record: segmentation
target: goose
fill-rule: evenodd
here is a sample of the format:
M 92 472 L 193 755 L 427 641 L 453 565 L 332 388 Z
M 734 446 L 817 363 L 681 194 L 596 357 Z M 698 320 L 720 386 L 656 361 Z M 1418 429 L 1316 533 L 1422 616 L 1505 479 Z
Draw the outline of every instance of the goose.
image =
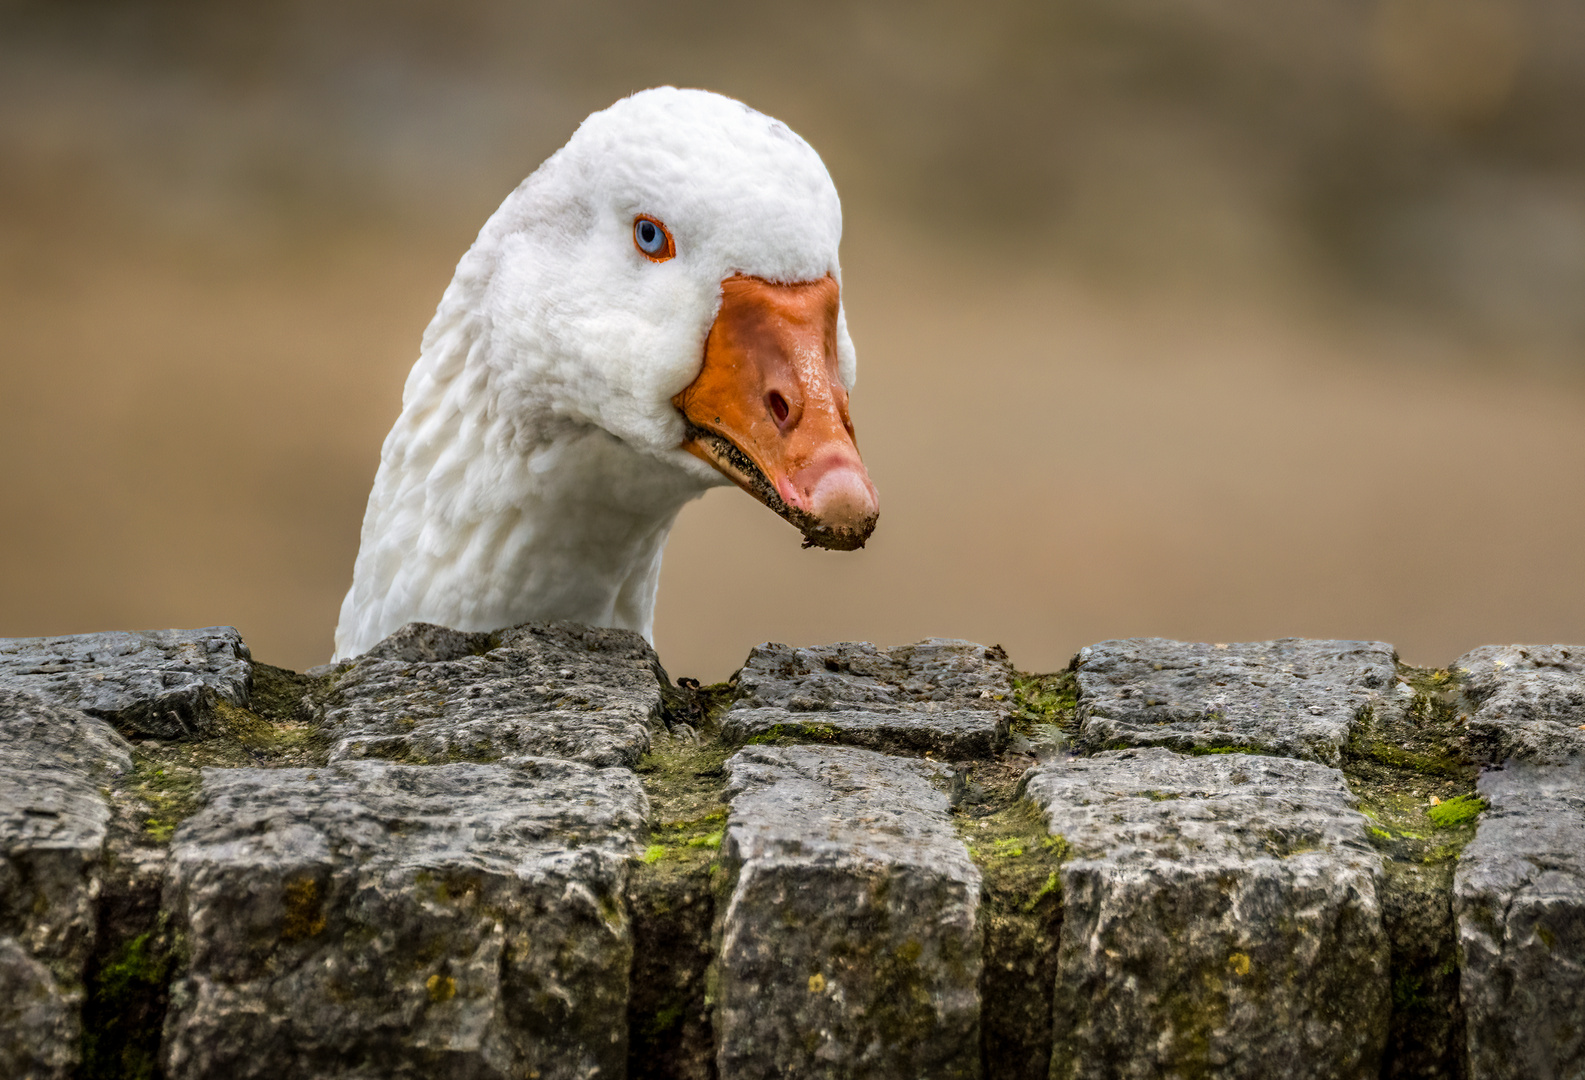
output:
M 404 387 L 401 412 L 384 442 L 335 639 L 336 659 L 357 656 L 408 622 L 422 621 L 475 632 L 552 619 L 634 630 L 650 640 L 663 548 L 681 507 L 714 486 L 734 483 L 801 530 L 805 545 L 847 551 L 863 546 L 878 518 L 878 496 L 858 451 L 848 406 L 857 363 L 842 304 L 838 250 L 842 221 L 837 191 L 819 155 L 787 126 L 731 98 L 704 91 L 664 87 L 638 92 L 587 118 L 568 141 L 514 190 L 487 221 L 446 287 Z

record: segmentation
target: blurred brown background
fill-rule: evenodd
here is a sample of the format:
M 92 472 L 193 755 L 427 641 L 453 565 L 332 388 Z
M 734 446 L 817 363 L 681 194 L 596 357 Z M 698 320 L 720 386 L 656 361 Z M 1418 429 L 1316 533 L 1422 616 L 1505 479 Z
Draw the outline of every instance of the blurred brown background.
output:
M 459 256 L 498 201 L 590 112 L 631 91 L 665 82 L 718 89 L 788 122 L 822 153 L 844 197 L 846 302 L 861 361 L 854 416 L 884 507 L 870 548 L 852 555 L 800 550 L 795 531 L 733 489 L 685 509 L 666 556 L 656 642 L 672 673 L 724 677 L 755 642 L 962 636 L 1006 645 L 1021 668 L 1052 669 L 1089 641 L 1134 634 L 1231 641 L 1289 635 L 1385 638 L 1413 662 L 1440 664 L 1485 641 L 1585 641 L 1585 6 L 1574 0 L 1101 0 L 819 4 L 434 2 L 0 2 L 0 636 L 235 623 L 262 660 L 299 668 L 326 660 L 369 483 L 420 335 Z

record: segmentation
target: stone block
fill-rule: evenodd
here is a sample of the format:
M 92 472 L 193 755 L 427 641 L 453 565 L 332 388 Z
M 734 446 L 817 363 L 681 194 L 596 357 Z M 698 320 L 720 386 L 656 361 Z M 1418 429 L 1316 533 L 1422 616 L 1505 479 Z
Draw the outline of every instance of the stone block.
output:
M 755 648 L 738 675 L 738 698 L 721 722 L 723 739 L 743 743 L 754 737 L 780 735 L 887 750 L 935 753 L 952 759 L 994 755 L 1005 743 L 1013 693 L 1011 665 L 1002 649 L 948 639 L 928 639 L 919 643 L 886 648 L 862 642 L 802 648 L 770 643 Z
M 1518 761 L 1479 777 L 1478 791 L 1489 803 L 1471 843 L 1463 850 L 1453 882 L 1461 958 L 1460 996 L 1466 1019 L 1472 1080 L 1585 1076 L 1585 759 L 1563 765 L 1544 765 Z M 1554 691 L 1548 689 L 1508 696 L 1509 702 L 1533 702 Z M 1551 723 L 1543 713 L 1523 723 Z M 1517 707 L 1499 722 L 1523 713 Z
M 1046 814 L 1050 833 L 1063 838 L 1069 854 L 1059 873 L 1062 899 L 1053 1023 L 1052 1079 L 1181 1076 L 1334 1080 L 1377 1076 L 1389 1012 L 1389 954 L 1378 896 L 1384 873 L 1340 772 L 1314 763 L 1241 754 L 1184 757 L 1160 747 L 1052 761 L 1026 774 L 1025 793 Z
M 54 704 L 46 697 L 0 684 L 0 765 L 22 771 L 46 772 L 61 771 L 92 780 L 102 781 L 121 775 L 132 767 L 130 745 L 106 722 L 74 708 Z
M 1585 756 L 1585 646 L 1509 646 L 1482 646 L 1460 657 L 1452 667 L 1460 674 L 1472 741 L 1487 762 L 1498 763 L 1514 757 L 1537 763 L 1561 764 L 1574 757 Z
M 1299 758 L 1339 766 L 1351 726 L 1363 708 L 1401 708 L 1407 695 L 1400 694 L 1393 647 L 1384 643 L 1295 639 L 1221 645 L 1145 638 L 1107 641 L 1082 649 L 1075 661 L 1078 690 L 1079 748 L 1090 751 L 1131 746 L 1163 746 L 1186 752 L 1229 749 Z
M 663 674 L 653 651 L 640 635 L 627 631 L 560 623 L 530 624 L 491 634 L 469 634 L 425 624 L 410 624 L 349 665 L 340 665 L 321 720 L 335 741 L 332 760 L 377 758 L 416 763 L 489 761 L 512 755 L 557 757 L 597 766 L 633 766 L 648 748 L 651 728 L 661 724 Z
M 728 898 L 720 907 L 716 1031 L 720 1080 L 751 1080 L 772 1076 L 914 1080 L 979 1076 L 979 873 L 949 821 L 949 770 L 935 763 L 886 756 L 857 748 L 756 746 L 739 751 L 728 763 L 730 810 L 721 853 Z
M 648 804 L 632 772 L 529 757 L 509 763 L 406 766 L 374 761 L 345 762 L 317 770 L 210 769 L 204 772 L 204 805 L 175 835 L 166 900 L 189 951 L 189 966 L 173 987 L 164 1062 L 169 1078 L 335 1077 L 586 1078 L 624 1075 L 631 934 L 623 896 L 628 863 L 644 834 Z
M 0 1076 L 42 1080 L 73 1075 L 79 1058 L 85 968 L 96 937 L 96 903 L 101 885 L 101 859 L 111 813 L 99 787 L 131 766 L 127 746 L 105 722 L 15 689 L 0 687 Z
M 248 704 L 252 675 L 251 655 L 237 630 L 228 626 L 192 630 L 122 631 L 45 638 L 0 639 L 0 684 L 34 693 L 52 703 L 78 709 L 110 722 L 125 733 L 172 739 L 204 734 L 211 728 L 216 698 L 242 707 Z

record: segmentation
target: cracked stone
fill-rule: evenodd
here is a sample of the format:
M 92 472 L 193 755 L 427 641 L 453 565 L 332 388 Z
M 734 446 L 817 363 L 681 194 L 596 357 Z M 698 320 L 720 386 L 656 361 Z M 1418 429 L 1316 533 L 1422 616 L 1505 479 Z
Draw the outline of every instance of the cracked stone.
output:
M 936 763 L 889 757 L 855 747 L 753 747 L 744 749 L 728 761 L 730 809 L 721 856 L 729 898 L 720 910 L 716 1030 L 721 1080 L 785 1076 L 914 1080 L 979 1076 L 979 873 L 952 827 L 946 793 L 953 773 Z
M 31 692 L 52 703 L 78 709 L 111 723 L 125 733 L 170 739 L 202 735 L 212 727 L 216 698 L 244 708 L 248 705 L 252 674 L 251 654 L 235 628 L 211 627 L 193 630 L 123 631 L 44 638 L 0 639 L 0 684 Z
M 410 624 L 349 664 L 340 665 L 321 720 L 335 742 L 331 760 L 376 758 L 418 763 L 494 760 L 512 754 L 563 758 L 597 766 L 633 766 L 649 747 L 650 731 L 661 725 L 663 674 L 654 652 L 641 636 L 628 631 L 557 623 L 526 625 L 490 634 L 468 634 L 428 624 Z
M 128 746 L 105 722 L 30 693 L 0 686 L 0 1075 L 42 1080 L 72 1076 L 78 1063 L 85 966 L 97 935 L 95 903 L 101 889 L 101 860 L 111 813 L 99 787 L 131 767 Z
M 1476 789 L 1489 803 L 1473 839 L 1461 855 L 1453 884 L 1462 962 L 1459 993 L 1466 1017 L 1472 1080 L 1585 1076 L 1585 759 L 1558 766 L 1516 761 L 1480 777 Z
M 1145 638 L 1102 642 L 1081 650 L 1076 660 L 1080 749 L 1091 751 L 1129 746 L 1163 746 L 1189 753 L 1231 749 L 1305 759 L 1337 767 L 1351 726 L 1363 708 L 1402 708 L 1392 646 L 1378 642 L 1293 639 L 1218 645 Z
M 1585 754 L 1585 646 L 1482 646 L 1462 656 L 1452 667 L 1463 676 L 1461 687 L 1467 703 L 1474 707 L 1469 720 L 1471 734 L 1488 762 L 1497 763 L 1514 757 L 1537 763 L 1561 764 Z
M 755 647 L 738 676 L 738 698 L 721 722 L 724 740 L 741 743 L 757 737 L 783 735 L 795 738 L 852 744 L 885 751 L 932 752 L 952 759 L 993 755 L 1005 743 L 1013 693 L 1011 665 L 1002 649 L 949 639 L 929 639 L 914 644 L 884 648 L 865 643 L 848 643 L 802 648 L 770 643 Z
M 1068 847 L 1060 878 L 1062 900 L 1053 1027 L 1052 1078 L 1190 1076 L 1315 1078 L 1376 1077 L 1387 1032 L 1389 951 L 1378 898 L 1384 872 L 1341 773 L 1317 763 L 1241 754 L 1186 757 L 1162 748 L 1142 748 L 1053 761 L 1030 770 L 1024 789 Z
M 524 757 L 508 763 L 407 766 L 375 761 L 344 762 L 321 769 L 205 769 L 203 808 L 176 833 L 165 900 L 190 950 L 188 967 L 173 987 L 164 1053 L 171 1080 L 198 1078 L 356 1077 L 571 1078 L 624 1075 L 631 932 L 623 897 L 628 863 L 644 834 L 648 804 L 631 771 Z

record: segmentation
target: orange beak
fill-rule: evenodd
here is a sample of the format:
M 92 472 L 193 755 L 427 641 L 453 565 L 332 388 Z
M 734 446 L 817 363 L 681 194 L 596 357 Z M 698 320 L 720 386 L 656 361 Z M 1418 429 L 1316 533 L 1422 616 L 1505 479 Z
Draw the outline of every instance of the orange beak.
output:
M 673 402 L 688 421 L 683 448 L 710 464 L 801 530 L 807 545 L 847 551 L 864 546 L 878 519 L 878 496 L 859 455 L 849 414 L 847 392 L 837 375 L 836 339 L 839 287 L 833 278 L 782 285 L 751 277 L 733 276 L 722 282 L 722 305 L 706 341 L 702 372 Z

